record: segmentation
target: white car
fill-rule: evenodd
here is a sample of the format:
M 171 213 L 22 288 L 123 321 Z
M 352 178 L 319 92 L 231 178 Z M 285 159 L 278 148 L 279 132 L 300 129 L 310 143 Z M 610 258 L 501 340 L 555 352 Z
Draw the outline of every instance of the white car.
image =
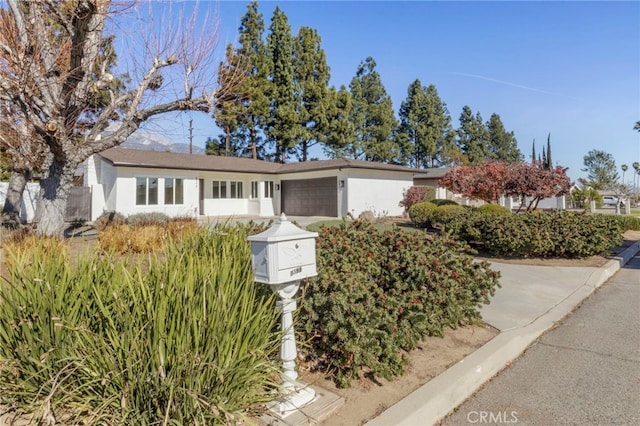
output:
M 620 200 L 618 197 L 612 196 L 603 196 L 602 199 L 604 205 L 607 206 L 616 206 L 619 202 L 620 207 L 624 207 L 625 203 L 624 204 L 624 200 Z

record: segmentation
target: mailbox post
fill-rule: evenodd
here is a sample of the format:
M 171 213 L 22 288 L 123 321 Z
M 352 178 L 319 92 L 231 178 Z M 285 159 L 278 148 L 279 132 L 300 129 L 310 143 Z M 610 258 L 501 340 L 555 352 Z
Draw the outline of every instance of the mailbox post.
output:
M 247 238 L 251 243 L 251 259 L 256 282 L 266 284 L 279 295 L 280 299 L 277 303 L 277 307 L 281 314 L 282 329 L 283 333 L 280 354 L 283 364 L 282 376 L 284 392 L 283 397 L 274 403 L 271 409 L 283 417 L 312 401 L 315 397 L 315 390 L 297 381 L 296 363 L 297 353 L 292 315 L 297 306 L 293 298 L 298 290 L 302 279 L 316 275 L 315 240 L 319 234 L 300 229 L 287 220 L 283 212 L 278 222 L 262 233 Z

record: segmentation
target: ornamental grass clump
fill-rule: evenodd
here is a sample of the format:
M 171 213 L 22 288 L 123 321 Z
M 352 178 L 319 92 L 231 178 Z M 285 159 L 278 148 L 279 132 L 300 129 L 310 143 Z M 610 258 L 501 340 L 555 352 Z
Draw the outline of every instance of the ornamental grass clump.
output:
M 168 240 L 177 240 L 200 231 L 198 223 L 193 218 L 179 218 L 168 220 L 164 223 L 156 222 L 140 222 L 132 224 L 119 224 L 110 226 L 103 230 L 98 236 L 99 247 L 105 252 L 118 253 L 116 254 L 148 253 L 161 250 Z
M 388 379 L 403 374 L 406 363 L 405 351 L 414 349 L 420 340 L 428 336 L 442 336 L 446 328 L 477 322 L 480 318 L 479 307 L 484 303 L 488 303 L 498 284 L 499 273 L 491 271 L 487 262 L 475 262 L 473 258 L 463 253 L 467 246 L 448 237 L 430 236 L 425 233 L 406 233 L 397 228 L 381 232 L 368 223 L 356 221 L 335 227 L 320 227 L 317 246 L 318 276 L 305 282 L 303 286 L 299 316 L 300 331 L 306 334 L 300 339 L 310 343 L 305 356 L 311 364 L 332 373 L 338 385 L 349 386 L 351 380 L 367 373 Z
M 55 420 L 59 424 L 151 425 L 168 424 L 228 424 L 240 419 L 260 404 L 271 399 L 277 383 L 279 336 L 277 329 L 278 319 L 273 298 L 254 284 L 245 229 L 217 228 L 183 236 L 179 241 L 169 239 L 161 252 L 127 261 L 115 256 L 85 253 L 72 263 L 65 255 L 52 254 L 43 243 L 26 252 L 10 252 L 9 277 L 0 284 L 0 405 L 17 415 L 29 414 L 35 423 Z

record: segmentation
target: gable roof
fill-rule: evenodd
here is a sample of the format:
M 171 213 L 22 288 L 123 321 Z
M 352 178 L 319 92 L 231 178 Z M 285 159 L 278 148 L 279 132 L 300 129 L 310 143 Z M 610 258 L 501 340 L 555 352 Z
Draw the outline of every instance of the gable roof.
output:
M 119 167 L 133 167 L 184 170 L 213 171 L 242 172 L 272 174 L 351 168 L 407 172 L 412 173 L 423 173 L 424 170 L 414 169 L 404 166 L 341 158 L 340 159 L 322 160 L 282 164 L 267 161 L 236 157 L 228 157 L 143 150 L 128 149 L 117 147 L 102 152 L 97 155 L 112 165 Z

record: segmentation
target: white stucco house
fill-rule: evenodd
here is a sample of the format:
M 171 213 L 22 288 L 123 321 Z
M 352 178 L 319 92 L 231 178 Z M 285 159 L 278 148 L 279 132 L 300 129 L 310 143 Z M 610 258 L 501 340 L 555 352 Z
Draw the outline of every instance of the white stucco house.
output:
M 104 212 L 116 212 L 126 215 L 147 212 L 162 212 L 172 217 L 187 216 L 235 216 L 248 215 L 265 217 L 278 215 L 283 212 L 291 216 L 314 216 L 343 217 L 350 214 L 356 217 L 363 211 L 372 211 L 377 214 L 400 215 L 404 212 L 399 204 L 405 190 L 413 184 L 413 178 L 420 170 L 400 166 L 349 159 L 337 159 L 283 164 L 243 158 L 199 155 L 128 149 L 117 147 L 92 156 L 86 163 L 84 173 L 84 185 L 90 187 L 92 195 L 91 220 L 95 220 Z

